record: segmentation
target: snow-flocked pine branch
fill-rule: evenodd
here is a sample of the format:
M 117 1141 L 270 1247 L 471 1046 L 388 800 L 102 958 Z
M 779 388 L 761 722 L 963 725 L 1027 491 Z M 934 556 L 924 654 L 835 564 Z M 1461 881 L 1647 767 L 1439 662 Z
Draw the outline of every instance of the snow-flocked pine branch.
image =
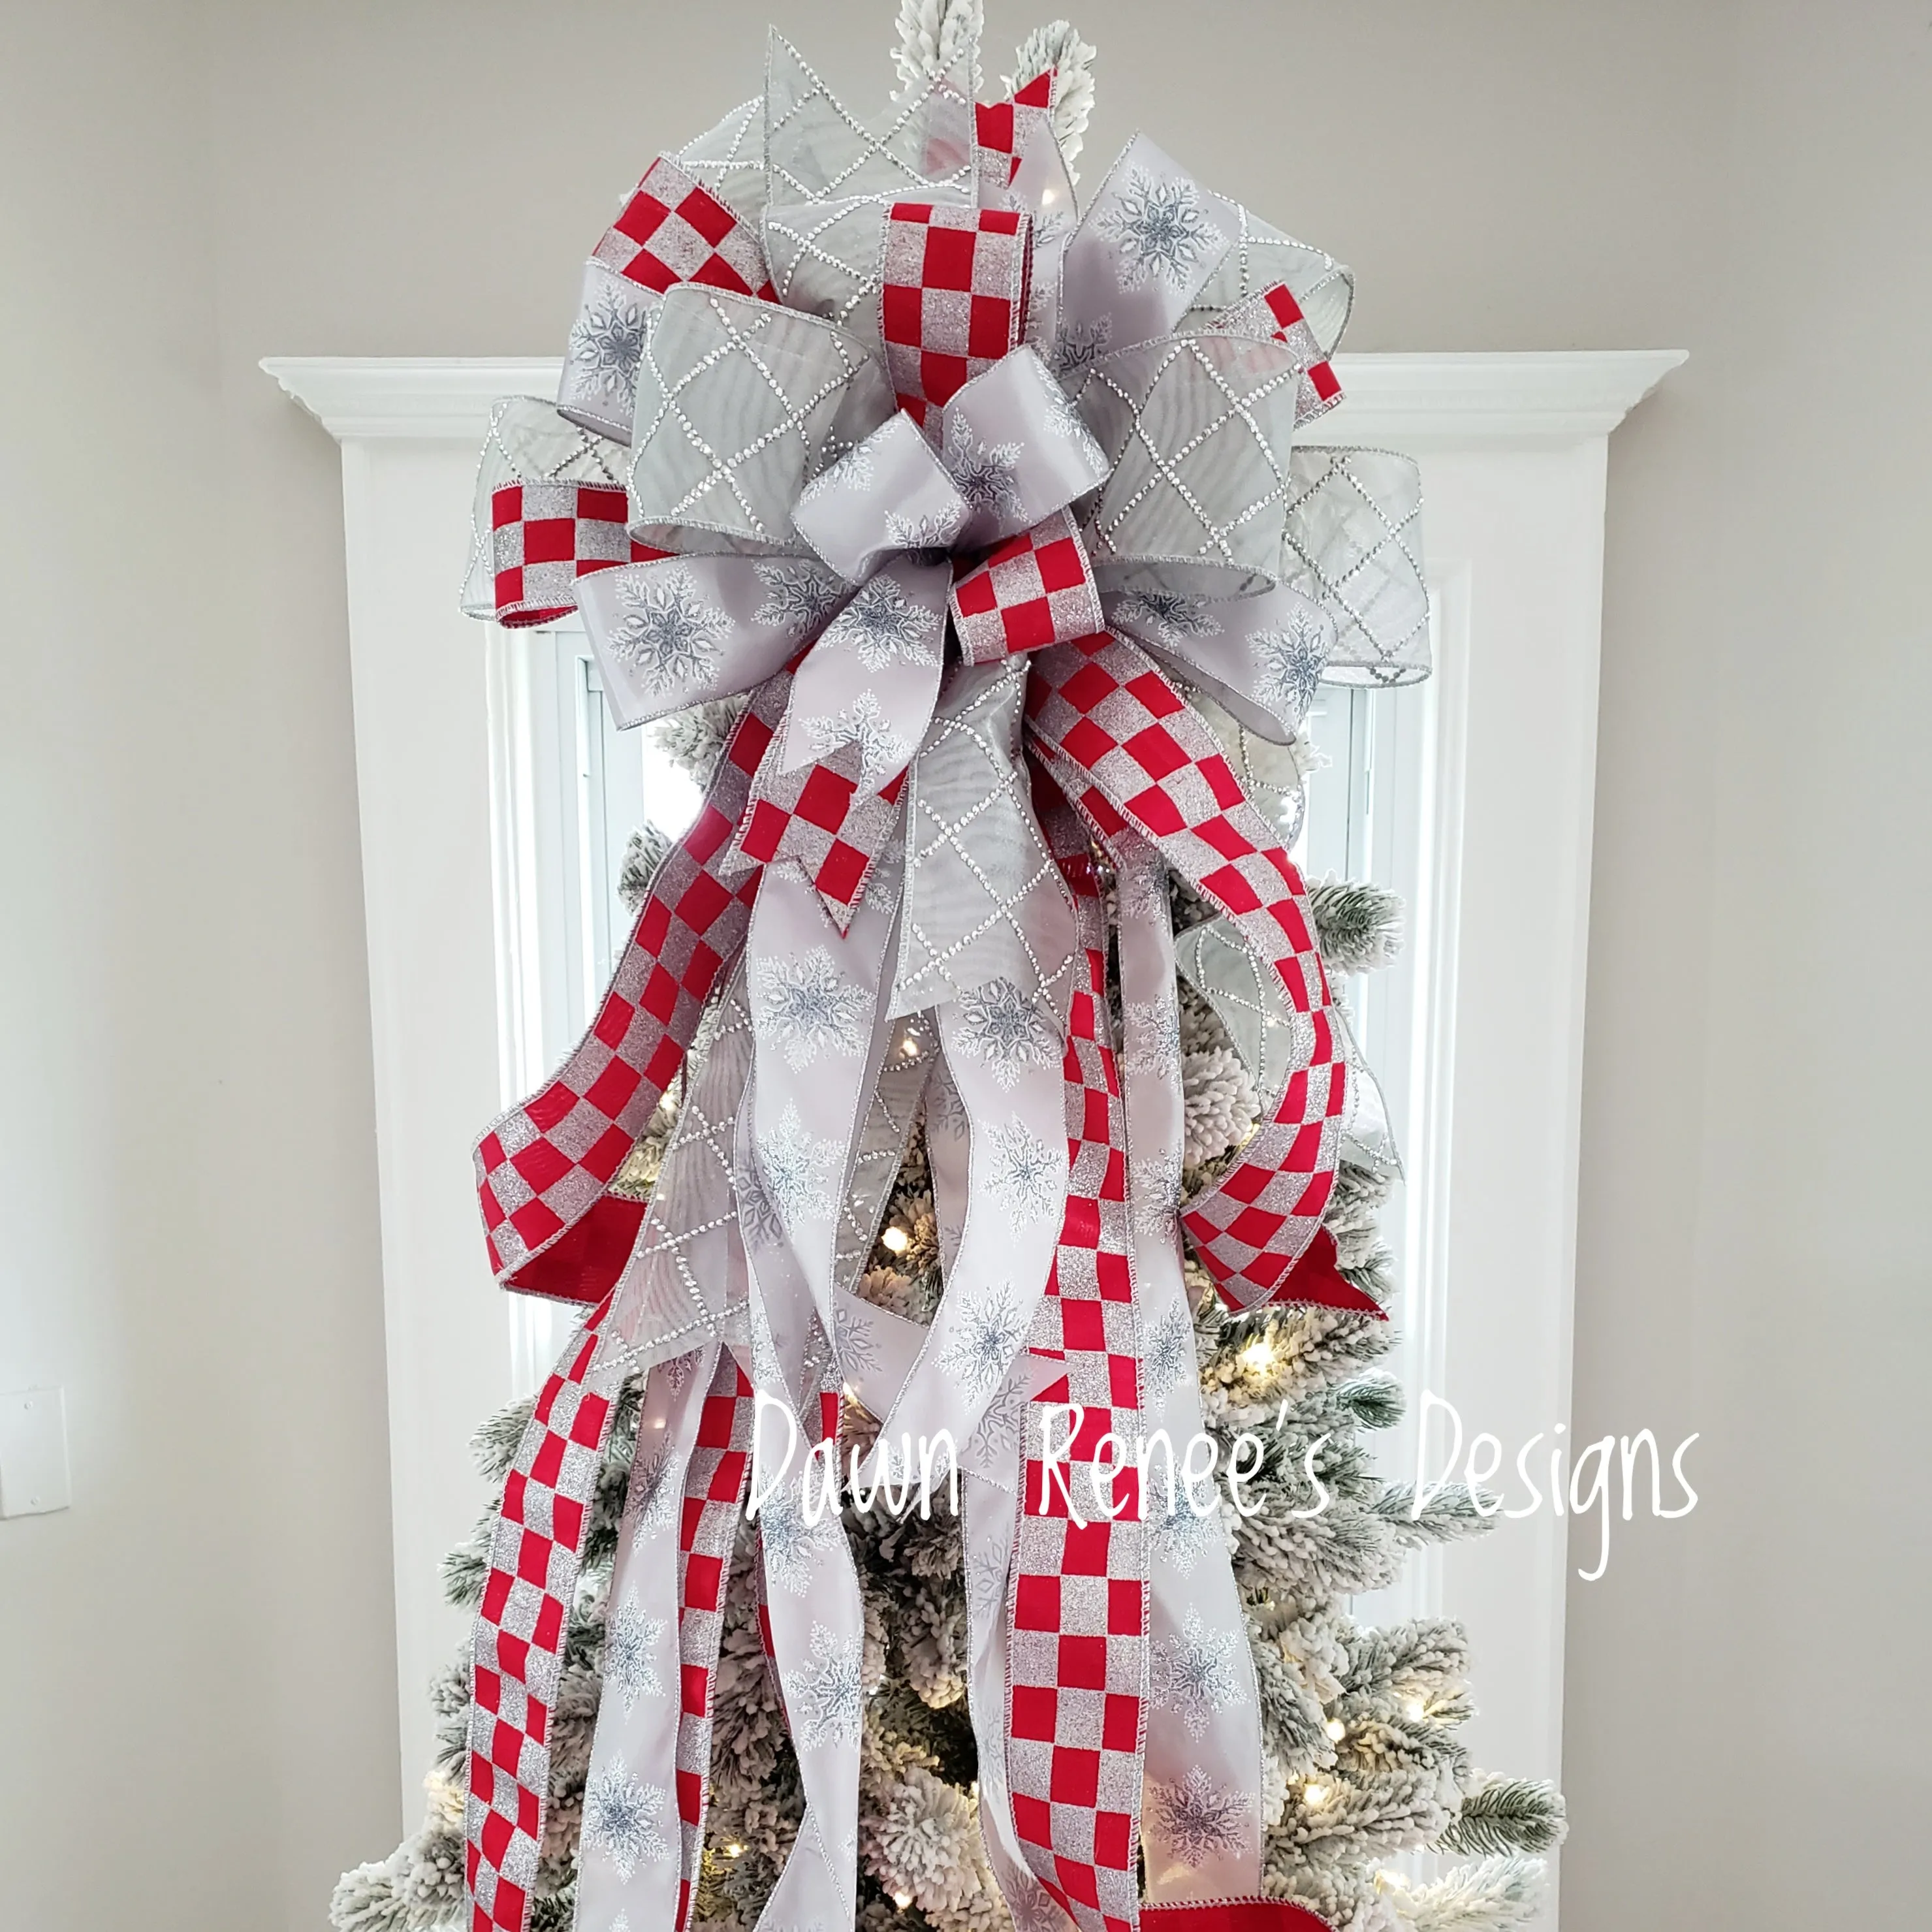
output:
M 970 93 L 976 98 L 981 82 L 977 51 L 983 22 L 982 0 L 902 0 L 897 22 L 898 42 L 893 59 L 902 82 L 896 98 L 907 100 L 928 80 L 952 72 L 962 59 L 969 64 Z
M 1066 21 L 1062 19 L 1031 31 L 1016 50 L 1015 72 L 1002 78 L 1009 92 L 1015 92 L 1044 72 L 1054 72 L 1053 129 L 1070 170 L 1080 152 L 1095 101 L 1092 66 L 1097 50 Z

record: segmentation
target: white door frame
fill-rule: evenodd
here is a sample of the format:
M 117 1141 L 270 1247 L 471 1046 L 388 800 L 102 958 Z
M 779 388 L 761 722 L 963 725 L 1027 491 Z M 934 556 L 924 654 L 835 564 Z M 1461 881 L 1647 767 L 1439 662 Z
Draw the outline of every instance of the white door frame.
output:
M 1514 1444 L 1568 1419 L 1607 438 L 1622 416 L 1684 358 L 1679 351 L 1341 356 L 1336 366 L 1348 400 L 1318 425 L 1318 440 L 1411 450 L 1423 464 L 1427 567 L 1436 595 L 1438 670 L 1422 692 L 1426 857 L 1409 930 L 1420 994 L 1408 1140 L 1408 1382 L 1451 1395 L 1469 1424 Z M 520 886 L 532 863 L 520 787 L 515 638 L 458 614 L 475 460 L 494 397 L 555 393 L 554 360 L 296 358 L 262 364 L 342 445 L 351 660 L 369 955 L 387 1346 L 403 1804 L 412 1823 L 433 1730 L 424 1688 L 462 1635 L 437 1586 L 440 1557 L 466 1532 L 484 1498 L 465 1447 L 476 1424 L 514 1388 L 513 1328 L 486 1268 L 468 1150 L 489 1118 L 531 1085 L 531 975 L 542 949 Z M 1512 1522 L 1421 1568 L 1406 1601 L 1467 1622 L 1481 1712 L 1468 1732 L 1478 1761 L 1522 1775 L 1556 1777 L 1561 1764 L 1565 1525 L 1543 1514 Z

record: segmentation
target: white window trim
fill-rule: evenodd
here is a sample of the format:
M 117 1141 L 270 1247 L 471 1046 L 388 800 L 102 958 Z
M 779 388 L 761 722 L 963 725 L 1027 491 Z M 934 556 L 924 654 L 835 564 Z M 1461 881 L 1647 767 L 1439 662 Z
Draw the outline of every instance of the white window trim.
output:
M 1452 1395 L 1469 1424 L 1514 1445 L 1568 1419 L 1606 454 L 1609 433 L 1682 357 L 1682 352 L 1343 356 L 1336 365 L 1348 400 L 1318 424 L 1318 440 L 1406 448 L 1423 462 L 1428 569 L 1437 594 L 1438 671 L 1414 698 L 1424 710 L 1428 860 L 1410 923 L 1420 1010 L 1408 1153 L 1410 1274 L 1399 1317 L 1412 1337 L 1407 1380 Z M 291 358 L 262 365 L 342 444 L 352 673 L 368 942 L 386 1327 L 403 1806 L 413 1822 L 433 1728 L 423 1689 L 462 1634 L 436 1586 L 440 1557 L 466 1532 L 484 1498 L 464 1446 L 476 1424 L 527 1372 L 484 1266 L 468 1150 L 488 1118 L 536 1079 L 532 964 L 542 953 L 524 884 L 532 874 L 524 704 L 514 638 L 457 613 L 476 457 L 494 397 L 555 392 L 554 360 Z M 1470 1726 L 1478 1761 L 1534 1777 L 1561 1770 L 1564 1525 L 1547 1515 L 1522 1520 L 1422 1567 L 1405 1606 L 1460 1616 L 1470 1627 L 1482 1714 Z

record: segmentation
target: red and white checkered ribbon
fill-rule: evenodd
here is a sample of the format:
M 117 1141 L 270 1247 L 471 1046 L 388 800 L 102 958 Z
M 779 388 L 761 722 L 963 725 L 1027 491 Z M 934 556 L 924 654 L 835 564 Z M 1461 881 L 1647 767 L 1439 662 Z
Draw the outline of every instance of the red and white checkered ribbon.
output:
M 647 1390 L 606 1628 L 605 1679 L 614 1695 L 601 1713 L 586 1795 L 581 1858 L 586 1899 L 616 1900 L 682 1932 L 701 1858 L 715 1682 L 730 1558 L 750 1468 L 753 1388 L 735 1358 L 714 1345 L 655 1369 Z M 541 1391 L 506 1482 L 473 1641 L 466 1825 L 471 1932 L 518 1932 L 527 1922 L 544 1822 L 560 1660 L 598 1478 L 625 1367 L 603 1345 L 609 1304 L 592 1312 Z M 676 1561 L 667 1569 L 656 1553 L 665 1533 L 675 1534 Z
M 916 423 L 923 424 L 930 410 L 942 406 L 973 376 L 1003 359 L 1022 339 L 1027 316 L 1031 256 L 1030 218 L 1016 209 L 964 208 L 938 203 L 900 202 L 888 209 L 884 245 L 881 333 L 886 362 L 899 405 Z
M 566 615 L 575 603 L 576 579 L 596 571 L 661 554 L 628 536 L 626 498 L 622 490 L 584 484 L 534 482 L 502 484 L 494 491 L 491 501 L 492 550 L 496 620 L 510 628 L 548 622 Z
M 562 420 L 552 406 L 531 397 L 501 398 L 494 406 L 478 467 L 470 566 L 461 601 L 466 613 L 516 628 L 567 618 L 578 602 L 582 579 L 610 568 L 664 554 L 631 535 L 621 449 L 599 434 Z
M 1050 70 L 1037 75 L 998 103 L 976 104 L 975 116 L 979 178 L 983 197 L 996 205 L 1019 171 L 1024 156 L 1033 140 L 1043 132 L 1050 140 L 1054 74 Z
M 1078 910 L 1084 976 L 1072 998 L 1064 1067 L 1070 1170 L 1058 1249 L 1029 1341 L 1031 1355 L 1052 1367 L 1025 1415 L 1010 1612 L 1006 1786 L 1016 1837 L 1040 1884 L 1084 1932 L 1130 1932 L 1138 1912 L 1137 1858 L 1148 1670 L 1146 1559 L 1132 1451 L 1139 1435 L 1141 1354 L 1132 1270 L 1123 1091 L 1107 1014 L 1105 935 L 1097 885 L 1084 832 L 1064 804 L 1046 803 L 1040 818 Z
M 763 686 L 734 731 L 695 821 L 659 867 L 596 1015 L 586 1034 L 543 1088 L 501 1117 L 478 1142 L 474 1159 L 493 1268 L 506 1286 L 568 1301 L 600 1302 L 622 1268 L 644 1215 L 640 1204 L 610 1195 L 609 1186 L 683 1062 L 712 988 L 742 945 L 758 875 L 728 883 L 721 866 L 743 814 L 754 773 L 782 713 L 785 680 Z
M 652 307 L 668 289 L 687 283 L 773 302 L 776 300 L 755 226 L 744 222 L 679 160 L 662 155 L 652 163 L 586 263 L 578 317 L 570 334 L 558 393 L 557 410 L 568 421 L 622 442 L 631 440 L 638 362 Z
M 674 1932 L 686 1927 L 700 1866 L 710 1775 L 716 1672 L 731 1556 L 749 1474 L 755 1406 L 753 1386 L 730 1352 L 720 1349 L 704 1402 L 692 1454 L 686 1469 L 677 1522 L 679 1663 L 675 1789 L 680 1840 L 680 1877 Z
M 475 1149 L 478 1183 L 493 1264 L 506 1286 L 564 1300 L 592 1303 L 606 1294 L 629 1256 L 644 1215 L 639 1204 L 609 1193 L 609 1184 L 684 1061 L 710 994 L 742 945 L 763 866 L 799 851 L 790 839 L 795 823 L 824 856 L 808 874 L 823 894 L 856 899 L 864 872 L 891 829 L 890 813 L 849 784 L 808 772 L 794 788 L 782 775 L 770 775 L 789 679 L 779 676 L 761 686 L 734 730 L 694 823 L 658 868 L 592 1026 L 545 1087 L 496 1120 Z M 760 780 L 778 794 L 794 790 L 789 805 L 758 796 Z
M 985 556 L 961 567 L 950 596 L 952 612 L 962 656 L 968 663 L 986 663 L 1094 633 L 1102 622 L 1100 598 L 1072 514 L 1064 508 L 994 546 Z
M 1257 957 L 1280 977 L 1300 1024 L 1292 1072 L 1268 1121 L 1246 1144 L 1234 1167 L 1183 1212 L 1182 1222 L 1225 1301 L 1237 1307 L 1282 1298 L 1378 1312 L 1372 1300 L 1346 1281 L 1336 1265 L 1334 1240 L 1320 1224 L 1333 1186 L 1346 1104 L 1346 1066 L 1330 1017 L 1331 999 L 1298 872 L 1245 794 L 1213 734 L 1152 662 L 1132 644 L 1103 633 L 1039 654 L 1029 694 L 1029 732 L 1051 770 L 1102 834 L 1129 830 L 1150 842 L 1171 866 L 1231 917 Z
M 1244 1897 L 1172 1904 L 1144 1906 L 1139 1918 L 1143 1932 L 1332 1932 L 1332 1928 L 1312 1910 L 1290 1899 Z
M 1154 1663 L 1144 1746 L 1145 1790 L 1142 1841 L 1145 1894 L 1154 1904 L 1254 1895 L 1262 1888 L 1265 1778 L 1258 1688 L 1239 1588 L 1223 1555 L 1218 1500 L 1198 1514 L 1198 1491 L 1186 1480 L 1185 1449 L 1205 1428 L 1176 1211 L 1184 1146 L 1185 1101 L 1178 1054 L 1180 1017 L 1167 866 L 1143 839 L 1119 830 L 1107 841 L 1120 908 L 1116 938 L 1122 1024 L 1120 1064 L 1125 1100 L 1136 1312 L 1142 1335 L 1142 1442 L 1150 1445 L 1142 1510 L 1149 1576 L 1149 1630 Z
M 930 1150 L 948 1252 L 947 1295 L 923 1342 L 886 1348 L 867 1396 L 958 1424 L 974 1550 L 1006 1580 L 1005 1610 L 975 1600 L 973 1689 L 993 1867 L 1017 1915 L 1052 1900 L 1084 1932 L 1310 1932 L 1301 1908 L 1257 1900 L 1258 1828 L 1220 1863 L 1177 1876 L 1150 1804 L 1148 1906 L 1138 1896 L 1142 1785 L 1179 1765 L 1148 1711 L 1186 1592 L 1150 1557 L 1132 1445 L 1186 1405 L 1146 1382 L 1145 1322 L 1184 1311 L 1162 1180 L 1178 1116 L 1172 1071 L 1122 1074 L 1107 1018 L 1106 945 L 1090 840 L 1150 898 L 1169 867 L 1223 910 L 1227 932 L 1280 982 L 1287 1065 L 1260 1129 L 1179 1220 L 1231 1305 L 1288 1298 L 1369 1311 L 1322 1229 L 1349 1104 L 1349 1068 L 1296 869 L 1160 658 L 1268 736 L 1288 736 L 1334 644 L 1407 665 L 1418 625 L 1412 501 L 1381 517 L 1376 465 L 1296 471 L 1288 438 L 1332 401 L 1336 266 L 1202 188 L 1145 140 L 1130 145 L 1077 222 L 1047 74 L 968 121 L 956 74 L 939 76 L 869 130 L 780 42 L 764 103 L 648 171 L 589 263 L 556 410 L 524 404 L 492 424 L 466 608 L 527 624 L 581 610 L 620 723 L 752 691 L 696 822 L 661 866 L 595 1022 L 555 1077 L 484 1136 L 476 1162 L 494 1265 L 508 1286 L 595 1306 L 543 1393 L 508 1484 L 476 1640 L 469 1827 L 474 1932 L 525 1932 L 537 1868 L 557 1670 L 599 1456 L 625 1375 L 652 1363 L 646 1411 L 668 1451 L 632 1487 L 610 1612 L 638 1642 L 610 1648 L 579 1862 L 584 1932 L 686 1924 L 701 1854 L 710 1705 L 726 1568 L 760 1396 L 810 1444 L 836 1434 L 851 1284 L 907 1126 L 881 1063 L 930 1019 L 945 1063 L 930 1076 L 971 1120 L 971 1150 Z M 854 1910 L 859 1595 L 842 1534 L 806 1534 L 781 1498 L 762 1526 L 762 1629 L 783 1682 L 808 1814 L 764 1923 L 844 1923 Z M 717 1078 L 693 1083 L 652 1224 L 610 1184 L 716 1004 Z M 1198 1757 L 1259 1815 L 1253 1739 L 1232 1722 Z M 702 1234 L 723 1284 L 650 1301 L 644 1286 Z M 645 1576 L 646 1532 L 674 1488 L 680 1507 L 676 1577 Z M 1123 974 L 1172 980 L 1165 922 L 1123 940 Z M 1215 1570 L 1198 1598 L 1244 1642 L 1232 1580 Z
M 601 1356 L 598 1338 L 610 1306 L 604 1301 L 590 1316 L 542 1388 L 506 1482 L 473 1638 L 467 1760 L 466 1868 L 473 1932 L 520 1931 L 526 1923 L 543 1838 L 550 1751 L 564 1640 L 573 1606 L 583 1545 L 610 1420 L 622 1379 Z
M 586 1787 L 578 1886 L 585 1917 L 683 1926 L 699 1868 L 710 1754 L 710 1732 L 728 1564 L 748 1470 L 753 1400 L 751 1386 L 734 1358 L 714 1344 L 660 1364 L 650 1372 L 640 1408 L 622 1535 L 607 1602 L 604 1670 L 613 1694 L 600 1708 Z

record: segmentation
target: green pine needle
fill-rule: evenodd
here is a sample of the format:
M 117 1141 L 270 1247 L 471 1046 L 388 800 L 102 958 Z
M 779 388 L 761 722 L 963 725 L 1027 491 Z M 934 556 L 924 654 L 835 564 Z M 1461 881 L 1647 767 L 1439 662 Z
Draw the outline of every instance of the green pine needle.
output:
M 1495 1778 L 1465 1799 L 1459 1815 L 1437 1841 L 1440 1849 L 1466 1856 L 1494 1856 L 1517 1852 L 1540 1852 L 1554 1847 L 1564 1837 L 1566 1822 L 1563 1800 L 1550 1781 Z

